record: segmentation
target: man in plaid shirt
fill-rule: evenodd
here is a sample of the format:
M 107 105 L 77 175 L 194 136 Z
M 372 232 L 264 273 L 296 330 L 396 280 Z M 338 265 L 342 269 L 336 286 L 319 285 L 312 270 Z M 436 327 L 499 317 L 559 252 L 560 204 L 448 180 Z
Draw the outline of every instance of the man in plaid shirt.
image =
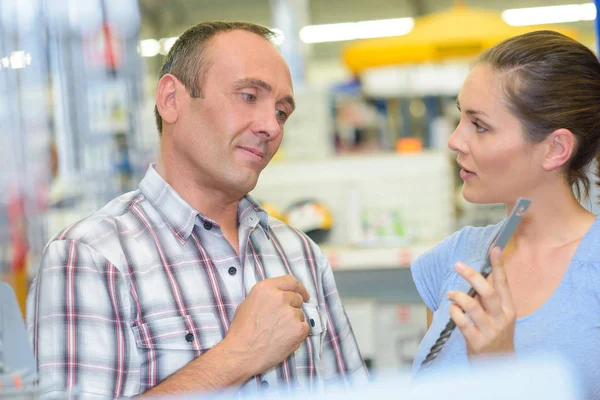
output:
M 162 68 L 156 94 L 156 117 L 161 139 L 158 162 L 149 169 L 138 190 L 115 199 L 93 215 L 65 229 L 49 241 L 28 298 L 28 328 L 38 365 L 41 387 L 50 397 L 74 390 L 84 398 L 112 398 L 142 395 L 159 395 L 234 387 L 245 393 L 285 394 L 297 389 L 315 392 L 331 379 L 347 383 L 367 382 L 367 373 L 337 291 L 331 267 L 318 247 L 302 233 L 269 216 L 248 194 L 255 187 L 258 177 L 280 146 L 285 122 L 295 108 L 289 67 L 269 40 L 273 32 L 259 25 L 234 22 L 208 22 L 189 28 L 172 47 Z

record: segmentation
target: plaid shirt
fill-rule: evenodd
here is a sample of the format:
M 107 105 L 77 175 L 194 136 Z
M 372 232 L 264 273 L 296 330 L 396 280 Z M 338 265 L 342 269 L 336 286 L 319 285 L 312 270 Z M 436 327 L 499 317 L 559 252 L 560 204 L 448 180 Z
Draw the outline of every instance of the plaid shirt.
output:
M 314 392 L 330 379 L 365 382 L 368 378 L 366 370 L 336 288 L 331 267 L 320 249 L 302 233 L 272 218 L 249 196 L 242 199 L 238 208 L 240 256 L 230 247 L 217 223 L 205 217 L 186 202 L 165 182 L 151 165 L 138 190 L 119 197 L 91 216 L 65 229 L 47 244 L 38 273 L 32 284 L 28 299 L 27 323 L 30 338 L 37 359 L 41 386 L 53 394 L 75 389 L 86 397 L 109 397 L 134 396 L 151 388 L 221 341 L 227 332 L 236 308 L 255 284 L 262 279 L 291 274 L 304 284 L 312 298 L 302 307 L 312 331 L 301 347 L 281 364 L 247 382 L 242 388 L 243 394 L 266 389 L 269 394 L 286 393 L 292 385 Z

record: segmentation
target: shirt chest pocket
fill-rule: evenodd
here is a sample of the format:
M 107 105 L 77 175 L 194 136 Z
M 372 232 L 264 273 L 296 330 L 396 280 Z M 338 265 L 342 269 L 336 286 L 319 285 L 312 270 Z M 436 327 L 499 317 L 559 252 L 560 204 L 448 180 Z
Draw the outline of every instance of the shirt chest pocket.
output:
M 318 306 L 306 305 L 303 308 L 310 330 L 309 337 L 318 337 L 322 336 L 326 331 L 326 320 L 322 314 Z
M 138 349 L 162 351 L 188 351 L 196 353 L 198 355 L 203 353 L 213 347 L 223 339 L 219 323 L 216 317 L 213 313 L 195 313 L 182 316 L 152 319 L 140 325 L 133 327 L 133 331 Z
M 303 387 L 310 389 L 314 389 L 314 385 L 318 384 L 319 378 L 322 374 L 322 355 L 324 342 L 327 332 L 326 319 L 324 314 L 318 306 L 305 304 L 303 307 L 303 311 L 310 329 L 309 335 L 305 341 L 293 355 L 298 383 Z

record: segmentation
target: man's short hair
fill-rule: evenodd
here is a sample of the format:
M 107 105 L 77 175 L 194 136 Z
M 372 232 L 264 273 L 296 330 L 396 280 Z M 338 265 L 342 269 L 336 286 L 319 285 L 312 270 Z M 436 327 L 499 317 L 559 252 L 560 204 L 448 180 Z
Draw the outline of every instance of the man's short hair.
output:
M 169 51 L 160 71 L 159 80 L 166 74 L 171 74 L 177 77 L 185 86 L 193 98 L 201 98 L 204 78 L 209 68 L 210 60 L 205 59 L 206 43 L 219 32 L 227 32 L 235 30 L 243 30 L 254 33 L 268 40 L 272 40 L 276 34 L 267 27 L 247 22 L 211 21 L 200 23 L 187 29 L 177 40 Z M 162 119 L 155 104 L 155 115 L 157 128 L 160 136 L 162 135 Z

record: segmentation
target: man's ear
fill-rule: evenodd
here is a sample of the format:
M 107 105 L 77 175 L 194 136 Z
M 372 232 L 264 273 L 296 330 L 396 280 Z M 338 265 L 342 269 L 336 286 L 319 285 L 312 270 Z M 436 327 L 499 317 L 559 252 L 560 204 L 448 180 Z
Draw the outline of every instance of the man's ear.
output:
M 163 125 L 176 123 L 179 111 L 179 105 L 176 94 L 178 85 L 180 85 L 179 80 L 174 75 L 166 74 L 159 80 L 156 91 L 156 105 L 159 113 L 163 121 Z
M 570 130 L 561 128 L 551 133 L 544 141 L 546 147 L 545 150 L 542 166 L 545 170 L 550 171 L 563 166 L 568 162 L 575 149 L 576 143 L 576 138 Z

